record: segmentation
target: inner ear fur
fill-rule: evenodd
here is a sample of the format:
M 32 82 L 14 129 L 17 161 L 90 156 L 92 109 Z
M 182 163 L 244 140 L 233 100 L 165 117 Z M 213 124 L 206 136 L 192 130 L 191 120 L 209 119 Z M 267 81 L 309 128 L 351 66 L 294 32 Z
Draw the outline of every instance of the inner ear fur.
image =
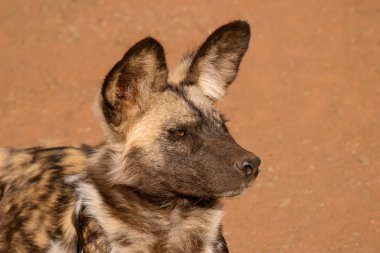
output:
M 167 82 L 167 78 L 168 72 L 163 48 L 159 42 L 153 38 L 148 37 L 137 43 L 128 50 L 120 61 L 116 63 L 106 77 L 102 87 L 101 95 L 102 99 L 101 106 L 106 121 L 114 131 L 115 129 L 143 108 L 151 93 L 157 90 Z
M 213 100 L 217 100 L 224 96 L 229 85 L 236 78 L 241 60 L 248 48 L 250 37 L 250 28 L 248 23 L 243 21 L 234 21 L 219 28 L 210 35 L 197 51 L 191 64 L 186 79 L 184 80 L 184 84 L 191 85 L 198 85 L 203 91 L 206 96 Z

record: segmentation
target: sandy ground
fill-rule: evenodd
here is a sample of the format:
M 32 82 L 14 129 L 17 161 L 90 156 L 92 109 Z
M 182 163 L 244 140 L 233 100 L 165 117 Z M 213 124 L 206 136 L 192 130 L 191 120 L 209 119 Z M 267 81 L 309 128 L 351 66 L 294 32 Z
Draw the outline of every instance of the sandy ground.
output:
M 103 139 L 97 118 L 93 115 L 92 106 L 105 74 L 130 45 L 149 34 L 162 42 L 166 49 L 169 66 L 173 67 L 185 51 L 195 47 L 216 27 L 234 19 L 248 20 L 252 26 L 253 38 L 250 49 L 243 61 L 239 76 L 225 99 L 219 106 L 230 121 L 229 126 L 233 134 L 242 145 L 260 155 L 263 161 L 262 172 L 254 186 L 238 198 L 225 200 L 224 230 L 232 253 L 263 252 L 380 252 L 380 0 L 293 1 L 161 1 L 155 4 L 151 1 L 89 1 L 8 0 L 0 2 L 0 47 L 1 51 L 0 72 L 0 146 L 64 145 L 84 143 L 95 144 Z

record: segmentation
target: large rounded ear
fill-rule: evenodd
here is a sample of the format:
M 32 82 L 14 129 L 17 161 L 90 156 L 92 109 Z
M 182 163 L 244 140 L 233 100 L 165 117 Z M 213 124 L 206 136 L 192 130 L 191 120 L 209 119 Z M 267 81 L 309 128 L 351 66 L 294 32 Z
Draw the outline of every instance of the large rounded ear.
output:
M 250 38 L 250 29 L 249 24 L 243 21 L 234 21 L 223 26 L 214 31 L 201 46 L 195 55 L 183 84 L 199 86 L 206 96 L 215 101 L 219 99 L 225 95 L 228 85 L 236 78 L 241 60 L 246 51 L 247 50 Z
M 121 60 L 114 66 L 106 77 L 101 92 L 102 99 L 101 104 L 102 110 L 106 121 L 112 130 L 118 131 L 118 127 L 131 118 L 144 108 L 149 98 L 151 93 L 157 90 L 167 82 L 167 67 L 163 48 L 159 42 L 152 38 L 147 38 L 142 40 L 129 49 Z

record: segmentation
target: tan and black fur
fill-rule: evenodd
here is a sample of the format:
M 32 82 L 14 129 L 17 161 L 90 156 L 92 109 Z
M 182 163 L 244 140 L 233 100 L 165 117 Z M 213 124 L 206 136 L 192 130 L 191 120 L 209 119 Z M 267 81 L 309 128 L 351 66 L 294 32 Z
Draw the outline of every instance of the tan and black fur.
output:
M 242 21 L 235 21 L 216 29 L 196 51 L 185 56 L 177 68 L 168 73 L 163 47 L 154 38 L 146 38 L 134 45 L 112 69 L 106 77 L 100 94 L 99 103 L 104 119 L 107 141 L 98 146 L 16 149 L 0 148 L 0 252 L 54 252 L 171 253 L 199 252 L 206 253 L 227 253 L 228 249 L 223 237 L 220 223 L 222 215 L 220 197 L 237 195 L 252 183 L 258 174 L 259 158 L 239 146 L 229 134 L 222 116 L 213 106 L 214 102 L 223 97 L 229 85 L 236 77 L 241 60 L 248 47 L 250 35 L 249 25 Z

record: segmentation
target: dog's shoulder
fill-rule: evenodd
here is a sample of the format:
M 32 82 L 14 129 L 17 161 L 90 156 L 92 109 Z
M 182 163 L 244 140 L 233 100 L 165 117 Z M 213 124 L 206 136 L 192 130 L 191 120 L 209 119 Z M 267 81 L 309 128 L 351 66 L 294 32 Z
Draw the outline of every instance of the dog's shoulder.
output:
M 75 247 L 75 230 L 72 219 L 77 199 L 74 187 L 86 167 L 88 158 L 94 150 L 88 146 L 66 147 L 44 148 L 39 147 L 24 149 L 0 148 L 0 202 L 1 206 L 0 213 L 0 252 L 10 248 L 20 252 L 46 252 L 49 248 L 56 247 L 55 242 L 64 242 L 65 248 Z

